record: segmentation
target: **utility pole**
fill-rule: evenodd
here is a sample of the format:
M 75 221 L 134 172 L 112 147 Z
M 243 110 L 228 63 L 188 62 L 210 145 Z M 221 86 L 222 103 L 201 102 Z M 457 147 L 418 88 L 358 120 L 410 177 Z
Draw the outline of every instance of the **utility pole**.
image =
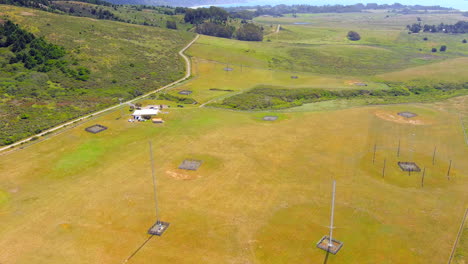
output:
M 401 156 L 400 155 L 400 149 L 401 143 L 401 139 L 399 139 L 398 144 L 397 157 Z
M 169 227 L 169 223 L 167 222 L 160 221 L 160 216 L 158 204 L 157 193 L 157 189 L 154 162 L 154 160 L 151 141 L 149 141 L 150 158 L 151 162 L 151 169 L 153 185 L 154 197 L 155 206 L 156 218 L 156 223 L 148 230 L 148 234 L 161 236 L 167 229 Z
M 374 165 L 375 161 L 376 149 L 377 147 L 376 142 L 374 145 L 373 160 L 372 162 Z
M 157 193 L 156 180 L 154 168 L 154 160 L 151 141 L 149 141 L 150 155 L 151 165 L 151 169 L 153 185 L 154 194 L 155 208 L 157 224 L 159 225 L 160 224 L 159 217 L 159 210 L 158 206 Z
M 331 211 L 330 218 L 330 224 L 329 229 L 330 227 L 329 235 L 327 236 L 323 236 L 321 240 L 317 243 L 317 247 L 321 249 L 330 253 L 335 254 L 342 248 L 343 244 L 343 242 L 336 240 L 333 239 L 334 219 L 335 194 L 336 192 L 336 182 L 337 181 L 333 180 L 332 195 Z
M 334 217 L 334 213 L 335 195 L 336 186 L 336 182 L 334 179 L 333 183 L 332 192 L 332 199 L 331 212 L 330 229 L 329 242 L 328 246 L 331 247 L 333 247 L 333 240 L 332 238 L 334 226 L 333 227 Z
M 450 160 L 449 169 L 448 167 L 447 176 L 448 180 L 450 180 L 450 173 L 452 164 L 452 160 Z
M 384 159 L 384 161 L 382 175 L 383 179 L 385 176 L 386 163 L 386 159 Z

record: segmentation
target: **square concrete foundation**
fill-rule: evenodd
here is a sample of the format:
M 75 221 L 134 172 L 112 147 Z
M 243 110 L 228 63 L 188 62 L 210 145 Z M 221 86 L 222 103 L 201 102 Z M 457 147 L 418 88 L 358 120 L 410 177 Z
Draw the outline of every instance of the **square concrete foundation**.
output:
M 167 222 L 158 221 L 148 230 L 148 234 L 160 236 L 167 230 L 170 224 Z
M 316 246 L 321 249 L 325 251 L 329 252 L 335 255 L 343 246 L 344 243 L 340 241 L 333 239 L 332 240 L 332 244 L 330 247 L 329 242 L 329 236 L 324 236 L 317 244 Z

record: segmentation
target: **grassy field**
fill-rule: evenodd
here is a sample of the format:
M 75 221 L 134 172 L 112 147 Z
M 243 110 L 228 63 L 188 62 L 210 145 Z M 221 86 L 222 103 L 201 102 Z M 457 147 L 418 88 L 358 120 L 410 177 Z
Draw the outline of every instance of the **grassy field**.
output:
M 341 89 L 347 89 L 360 88 L 355 84 L 362 82 L 367 84 L 366 89 L 387 89 L 386 84 L 374 82 L 369 78 L 358 78 L 346 76 L 321 75 L 304 72 L 299 72 L 272 70 L 261 68 L 249 67 L 238 64 L 225 64 L 214 61 L 209 61 L 196 57 L 192 58 L 193 66 L 192 74 L 196 77 L 186 84 L 171 89 L 169 93 L 174 95 L 181 96 L 178 92 L 184 90 L 188 90 L 194 92 L 187 96 L 193 98 L 200 103 L 205 103 L 212 100 L 219 100 L 223 98 L 246 90 L 260 84 L 281 86 L 287 88 L 314 88 Z M 232 68 L 232 71 L 226 71 L 225 68 Z M 292 76 L 297 76 L 297 79 L 292 79 Z
M 347 75 L 362 77 L 403 70 L 409 68 L 431 64 L 468 55 L 468 50 L 462 41 L 467 35 L 435 34 L 424 33 L 407 35 L 406 25 L 415 23 L 418 16 L 426 23 L 434 24 L 445 23 L 452 23 L 468 19 L 458 14 L 435 15 L 431 14 L 424 15 L 368 14 L 326 14 L 300 15 L 296 18 L 290 17 L 279 18 L 267 17 L 256 18 L 256 21 L 264 24 L 268 31 L 269 27 L 274 28 L 280 23 L 282 28 L 279 33 L 272 33 L 264 37 L 263 43 L 253 42 L 246 42 L 208 37 L 203 37 L 188 51 L 191 55 L 223 63 L 243 65 L 261 68 L 267 68 L 294 71 L 310 72 L 318 74 Z M 353 42 L 346 39 L 346 35 L 349 30 L 357 30 L 361 36 L 361 41 Z M 430 51 L 433 47 L 438 48 L 442 45 L 447 45 L 447 51 L 434 53 Z M 307 25 L 294 25 L 294 23 L 311 23 Z M 450 71 L 446 68 L 441 75 Z M 428 40 L 424 41 L 425 36 Z
M 122 262 L 147 239 L 146 230 L 154 223 L 154 216 L 148 150 L 148 140 L 153 142 L 162 219 L 171 223 L 169 230 L 161 237 L 153 237 L 128 263 L 169 263 L 315 263 L 324 261 L 325 254 L 314 245 L 327 232 L 331 179 L 338 180 L 335 236 L 346 243 L 339 255 L 328 257 L 328 263 L 440 263 L 446 261 L 459 225 L 459 218 L 466 206 L 468 178 L 467 149 L 463 145 L 457 116 L 451 115 L 450 101 L 433 105 L 407 105 L 357 108 L 335 111 L 283 113 L 276 122 L 261 122 L 262 113 L 253 114 L 202 108 L 172 108 L 163 117 L 167 122 L 163 125 L 144 123 L 128 123 L 118 111 L 83 125 L 51 139 L 1 157 L 0 261 L 7 263 L 107 263 Z M 408 175 L 397 168 L 397 160 L 411 160 L 426 168 L 425 187 L 420 186 L 421 172 Z M 176 168 L 185 158 L 202 159 L 204 163 L 199 171 L 187 172 Z M 412 111 L 421 115 L 412 120 L 416 125 L 408 124 L 406 120 L 395 118 L 396 112 L 405 110 Z M 110 127 L 100 134 L 88 134 L 83 128 L 96 123 Z M 450 181 L 445 177 L 450 158 L 453 162 Z M 435 166 L 431 164 L 433 146 L 438 146 Z M 401 157 L 396 159 L 397 139 L 401 139 Z M 375 164 L 371 162 L 374 142 L 378 147 Z M 387 170 L 384 179 L 381 175 L 383 159 L 387 159 Z
M 448 260 L 468 199 L 468 147 L 464 142 L 459 116 L 468 121 L 467 96 L 434 103 L 367 106 L 366 99 L 338 100 L 309 104 L 276 112 L 240 112 L 197 106 L 242 92 L 258 85 L 298 88 L 354 89 L 359 81 L 368 84 L 364 89 L 387 89 L 385 82 L 420 80 L 465 82 L 465 51 L 454 43 L 462 36 L 448 36 L 449 50 L 444 55 L 413 50 L 428 44 L 417 36 L 405 34 L 404 26 L 415 21 L 417 17 L 376 14 L 322 14 L 280 18 L 258 17 L 258 22 L 284 25 L 284 30 L 266 37 L 264 42 L 258 43 L 203 37 L 188 51 L 193 61 L 193 79 L 168 91 L 170 95 L 183 96 L 177 93 L 186 89 L 199 104 L 179 108 L 175 102 L 144 100 L 144 104 L 164 103 L 172 105 L 162 116 L 165 124 L 146 122 L 130 123 L 128 107 L 109 113 L 49 139 L 0 156 L 0 263 L 197 263 L 269 264 L 292 263 L 362 264 L 387 263 L 410 264 L 444 263 Z M 156 29 L 126 25 L 137 28 L 147 42 L 129 41 L 133 52 L 143 52 L 140 68 L 128 73 L 112 71 L 119 56 L 102 47 L 103 57 L 95 62 L 97 72 L 137 76 L 152 69 L 143 60 L 157 54 L 157 50 L 144 50 L 152 43 L 147 31 Z M 314 246 L 328 231 L 332 180 L 338 181 L 334 236 L 345 244 L 337 255 L 328 255 Z M 155 221 L 148 141 L 153 142 L 161 219 L 172 224 L 163 236 L 148 238 L 147 231 Z M 342 34 L 361 25 L 368 34 L 360 44 L 349 43 Z M 400 161 L 414 161 L 426 172 L 422 187 L 422 172 L 404 173 L 396 163 Z M 61 43 L 94 50 L 85 42 L 77 42 L 48 31 L 46 36 Z M 177 168 L 184 159 L 204 160 L 198 171 L 186 171 Z M 88 133 L 83 129 L 95 124 L 105 125 L 109 129 L 97 134 Z M 21 15 L 21 8 L 8 11 L 19 21 L 31 21 L 34 17 Z M 467 244 L 462 240 L 456 262 L 463 263 Z M 396 114 L 402 111 L 413 111 L 418 117 L 406 119 Z M 261 119 L 266 115 L 278 115 L 278 121 L 266 122 Z M 436 22 L 442 16 L 428 15 L 423 18 Z M 312 22 L 305 27 L 292 24 L 303 20 Z M 447 21 L 452 22 L 461 18 L 446 14 Z M 110 27 L 119 23 L 99 20 Z M 371 20 L 385 28 L 367 25 Z M 88 63 L 92 58 L 81 56 L 83 63 Z M 446 76 L 455 68 L 458 76 Z M 339 68 L 333 60 L 343 58 Z M 453 164 L 448 178 L 447 172 L 451 160 Z M 361 54 L 354 64 L 354 54 Z M 289 63 L 296 59 L 304 63 Z M 149 76 L 144 82 L 154 82 Z

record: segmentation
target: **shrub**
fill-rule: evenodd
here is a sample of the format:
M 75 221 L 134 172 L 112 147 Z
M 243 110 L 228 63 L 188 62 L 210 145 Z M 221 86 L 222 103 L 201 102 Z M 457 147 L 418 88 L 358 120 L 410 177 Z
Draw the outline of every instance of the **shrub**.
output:
M 446 45 L 442 45 L 440 48 L 440 52 L 445 52 L 447 48 L 447 46 Z
M 171 29 L 177 29 L 177 25 L 175 21 L 167 20 L 166 23 L 166 28 Z
M 436 48 L 432 48 L 432 50 L 431 51 L 435 53 L 436 51 L 437 53 L 437 49 Z
M 347 35 L 347 38 L 352 41 L 357 41 L 361 39 L 360 35 L 357 32 L 353 31 L 349 31 Z

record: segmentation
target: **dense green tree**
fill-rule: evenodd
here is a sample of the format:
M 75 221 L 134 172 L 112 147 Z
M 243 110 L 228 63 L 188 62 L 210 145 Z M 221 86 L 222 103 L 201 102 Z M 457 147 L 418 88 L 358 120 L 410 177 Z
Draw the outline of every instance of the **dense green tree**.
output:
M 440 48 L 441 53 L 442 52 L 445 52 L 447 48 L 447 46 L 446 45 L 442 45 Z
M 353 31 L 349 31 L 347 35 L 347 38 L 352 41 L 357 41 L 361 39 L 360 35 L 357 32 Z
M 461 34 L 468 33 L 468 21 L 458 21 L 458 22 L 452 25 L 441 23 L 438 25 L 427 25 L 427 24 L 422 27 L 422 30 L 425 32 L 435 33 L 439 32 L 446 33 Z M 409 32 L 415 33 L 420 32 L 421 28 L 421 25 L 416 23 L 412 25 L 407 25 L 407 28 L 411 31 Z
M 237 39 L 241 40 L 250 41 L 262 41 L 263 39 L 263 31 L 261 27 L 256 25 L 252 23 L 246 23 L 248 24 L 243 24 L 238 30 L 236 34 L 237 38 Z
M 166 28 L 171 29 L 177 29 L 177 24 L 176 22 L 171 20 L 167 20 L 166 23 Z
M 226 38 L 231 38 L 235 30 L 236 29 L 232 26 L 210 22 L 205 22 L 196 26 L 196 32 L 201 34 L 219 37 Z
M 416 24 L 408 25 L 407 24 L 407 29 L 412 33 L 419 33 L 423 28 L 420 23 L 414 23 Z
M 207 8 L 187 9 L 185 13 L 184 20 L 187 23 L 195 24 L 197 25 L 202 23 L 206 20 L 209 20 L 211 22 L 218 24 L 225 24 L 227 21 L 229 17 L 229 13 L 223 9 L 217 7 L 211 6 L 213 7 Z

